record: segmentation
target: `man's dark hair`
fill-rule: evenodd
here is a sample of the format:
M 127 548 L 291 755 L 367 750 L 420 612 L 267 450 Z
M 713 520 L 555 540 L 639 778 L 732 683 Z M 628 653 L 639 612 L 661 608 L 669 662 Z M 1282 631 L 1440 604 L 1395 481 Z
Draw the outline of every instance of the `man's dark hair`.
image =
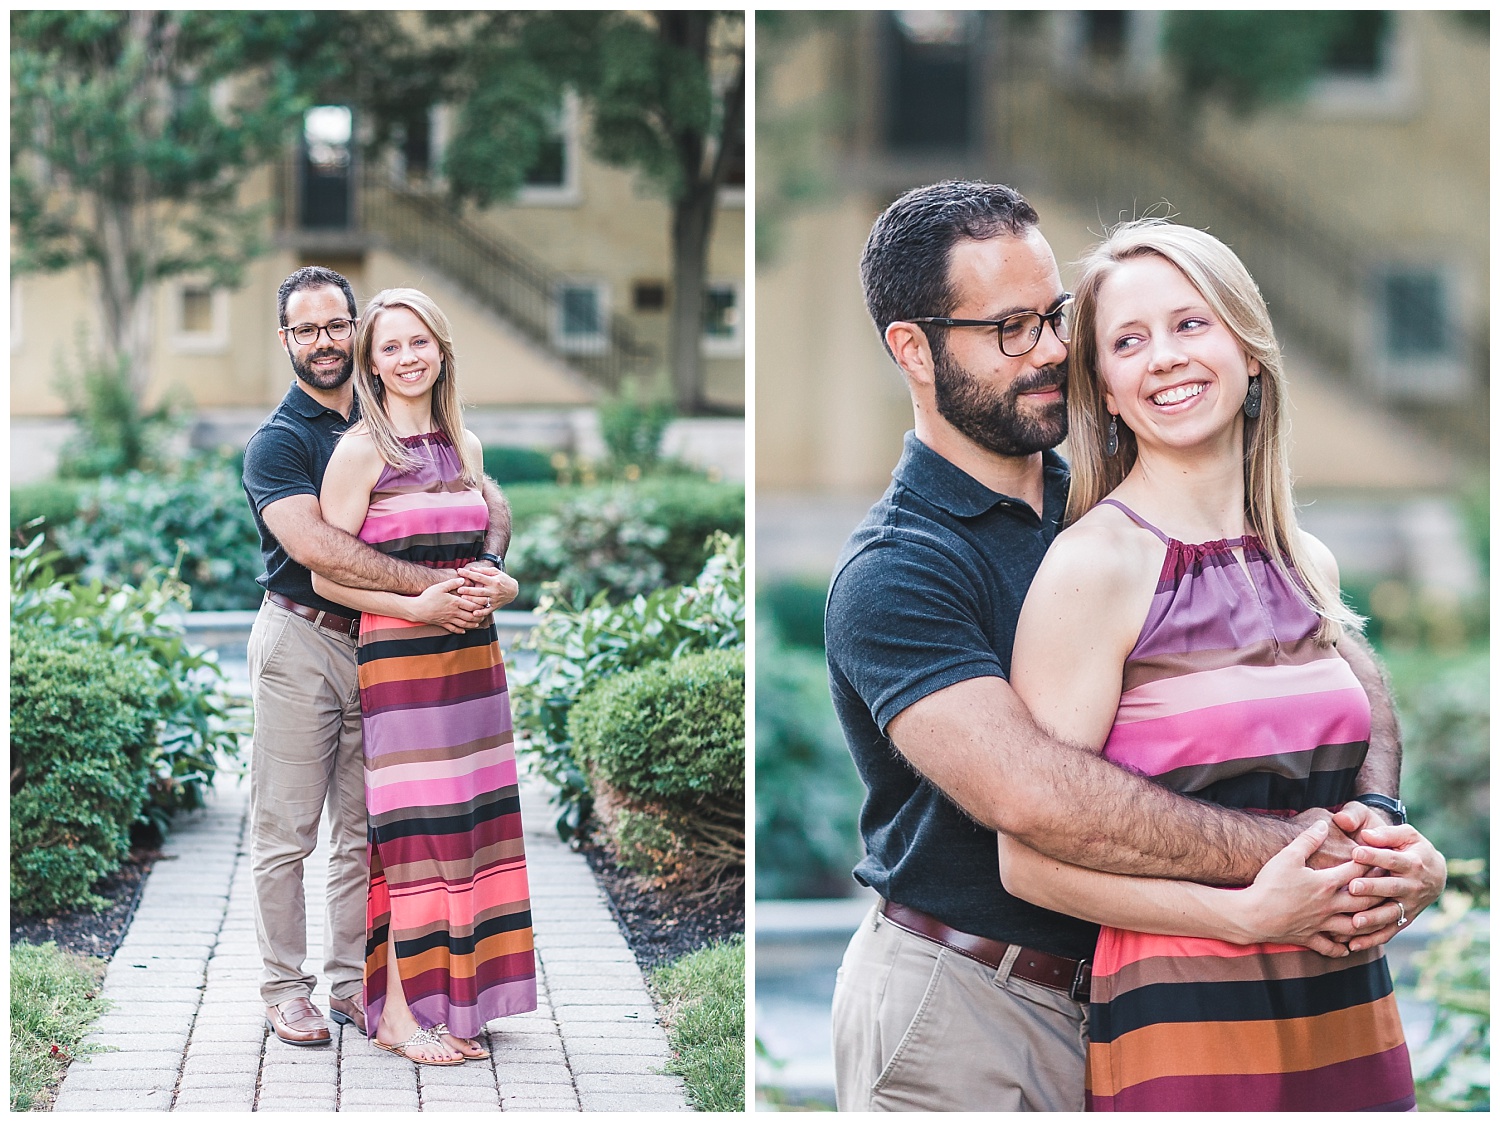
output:
M 955 298 L 949 284 L 949 260 L 952 247 L 961 238 L 984 240 L 1004 234 L 1019 237 L 1038 224 L 1038 215 L 1024 197 L 1007 185 L 951 180 L 910 190 L 890 204 L 874 223 L 861 258 L 861 276 L 867 308 L 882 338 L 889 323 L 921 317 L 948 315 Z M 941 348 L 934 338 L 934 352 Z
M 350 282 L 338 272 L 322 266 L 304 266 L 291 273 L 281 284 L 278 291 L 278 313 L 279 327 L 287 327 L 286 307 L 290 295 L 297 291 L 323 287 L 336 287 L 342 291 L 346 299 L 350 319 L 357 319 L 357 305 Z

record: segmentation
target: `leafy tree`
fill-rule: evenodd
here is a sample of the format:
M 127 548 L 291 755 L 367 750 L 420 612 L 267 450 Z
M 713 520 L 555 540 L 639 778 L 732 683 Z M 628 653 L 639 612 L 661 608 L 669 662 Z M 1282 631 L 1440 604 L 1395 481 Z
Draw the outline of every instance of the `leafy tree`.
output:
M 361 72 L 390 80 L 356 80 L 380 122 L 376 136 L 388 136 L 400 123 L 415 124 L 428 107 L 442 100 L 457 106 L 457 119 L 444 156 L 444 171 L 455 195 L 484 205 L 513 195 L 552 139 L 556 111 L 567 89 L 578 95 L 592 117 L 591 150 L 603 162 L 639 171 L 670 203 L 673 283 L 670 316 L 670 360 L 678 412 L 692 413 L 702 405 L 701 343 L 707 250 L 714 222 L 718 192 L 743 141 L 745 73 L 743 12 L 494 11 L 429 14 L 426 40 L 385 37 L 386 52 L 361 51 Z
M 1336 66 L 1382 39 L 1389 29 L 1389 12 L 1328 11 L 1242 11 L 1196 10 L 1170 12 L 1167 20 L 1165 48 L 1191 105 L 1213 98 L 1221 100 L 1235 113 L 1248 114 L 1273 103 L 1297 100 L 1330 64 Z
M 300 113 L 311 103 L 302 75 L 337 76 L 343 51 L 336 12 L 18 11 L 10 14 L 12 271 L 54 272 L 87 264 L 95 275 L 106 370 L 123 367 L 138 398 L 147 377 L 151 332 L 150 293 L 159 280 L 186 273 L 204 273 L 220 286 L 238 283 L 244 263 L 261 248 L 256 234 L 264 216 L 239 204 L 239 190 L 249 172 L 280 154 Z

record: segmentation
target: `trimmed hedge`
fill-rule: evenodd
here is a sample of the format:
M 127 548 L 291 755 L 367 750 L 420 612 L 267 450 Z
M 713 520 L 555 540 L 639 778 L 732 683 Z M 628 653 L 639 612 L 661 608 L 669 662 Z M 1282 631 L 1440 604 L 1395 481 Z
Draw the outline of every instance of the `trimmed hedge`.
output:
M 151 671 L 140 656 L 130 657 L 88 635 L 23 623 L 13 628 L 11 654 L 12 748 L 11 811 L 11 903 L 16 912 L 41 915 L 76 907 L 98 908 L 106 902 L 91 891 L 92 885 L 118 867 L 129 850 L 130 827 L 138 818 L 151 775 L 151 756 L 156 746 L 158 701 Z
M 568 727 L 578 765 L 591 777 L 598 797 L 597 806 L 623 865 L 665 881 L 704 882 L 742 875 L 744 850 L 745 742 L 745 671 L 743 651 L 708 651 L 614 676 L 582 696 L 569 715 Z
M 483 450 L 483 472 L 501 485 L 529 483 L 554 483 L 558 473 L 552 463 L 552 455 L 533 448 L 506 446 L 485 446 Z

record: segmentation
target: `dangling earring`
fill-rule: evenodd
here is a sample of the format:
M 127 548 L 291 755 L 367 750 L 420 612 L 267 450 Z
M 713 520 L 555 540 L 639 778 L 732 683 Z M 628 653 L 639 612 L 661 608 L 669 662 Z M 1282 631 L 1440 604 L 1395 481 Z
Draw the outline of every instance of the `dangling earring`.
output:
M 1243 404 L 1243 412 L 1246 418 L 1251 419 L 1257 418 L 1261 412 L 1262 396 L 1261 377 L 1251 377 L 1247 394 Z
M 1114 456 L 1118 450 L 1117 415 L 1111 414 L 1105 442 L 1105 456 Z

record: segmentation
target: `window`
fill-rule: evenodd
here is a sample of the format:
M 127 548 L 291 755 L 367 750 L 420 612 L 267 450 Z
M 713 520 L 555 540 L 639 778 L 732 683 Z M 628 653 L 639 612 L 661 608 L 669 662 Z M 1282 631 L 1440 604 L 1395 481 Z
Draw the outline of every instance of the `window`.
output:
M 703 352 L 712 357 L 735 357 L 743 354 L 743 333 L 739 284 L 733 283 L 710 283 L 705 290 L 703 332 Z
M 887 23 L 888 65 L 886 89 L 886 141 L 893 150 L 963 151 L 969 147 L 973 133 L 974 69 L 970 50 L 978 17 L 975 13 L 917 10 L 891 13 Z
M 1336 13 L 1340 22 L 1325 53 L 1321 73 L 1309 92 L 1308 105 L 1312 110 L 1327 115 L 1386 115 L 1406 113 L 1415 103 L 1417 95 L 1417 42 L 1406 25 L 1407 14 L 1394 11 L 1347 11 Z
M 543 144 L 537 159 L 526 174 L 517 198 L 518 203 L 536 205 L 573 205 L 579 202 L 578 166 L 580 157 L 580 117 L 578 97 L 568 92 L 553 115 L 553 134 Z
M 566 353 L 585 354 L 601 354 L 607 346 L 609 316 L 607 287 L 603 282 L 571 281 L 561 283 L 556 290 L 554 341 L 558 348 Z
M 667 287 L 664 281 L 656 280 L 637 280 L 632 286 L 632 308 L 637 313 L 650 312 L 661 312 L 665 310 L 667 298 Z
M 178 353 L 199 354 L 227 352 L 229 341 L 229 295 L 227 290 L 212 287 L 207 281 L 180 280 L 169 287 L 171 323 L 170 344 L 172 350 Z
M 1420 397 L 1426 400 L 1456 400 L 1467 394 L 1462 318 L 1459 311 L 1458 288 L 1452 272 L 1439 266 L 1395 265 L 1382 270 L 1376 278 L 1372 293 L 1376 319 L 1375 330 L 1371 333 L 1372 369 L 1383 390 L 1392 397 Z

